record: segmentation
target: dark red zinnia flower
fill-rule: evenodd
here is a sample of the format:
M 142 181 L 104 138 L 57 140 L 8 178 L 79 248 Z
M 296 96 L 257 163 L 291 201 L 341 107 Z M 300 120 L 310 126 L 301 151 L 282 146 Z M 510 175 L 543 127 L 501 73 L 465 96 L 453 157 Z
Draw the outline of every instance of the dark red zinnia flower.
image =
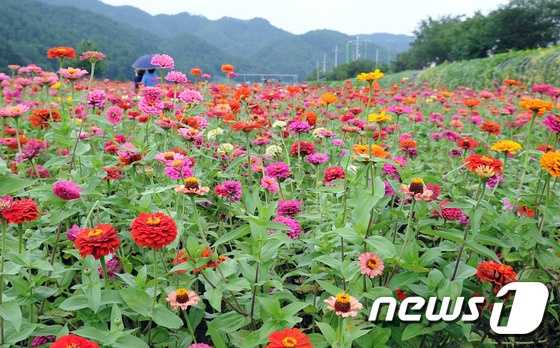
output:
M 290 148 L 290 155 L 295 157 L 296 156 L 303 156 L 303 157 L 314 153 L 315 151 L 315 147 L 313 143 L 305 141 L 297 141 L 292 144 Z
M 21 224 L 34 221 L 39 218 L 39 210 L 37 205 L 35 201 L 31 199 L 21 199 L 19 200 L 14 200 L 11 205 L 7 208 L 1 211 L 2 215 L 7 222 L 11 224 Z
M 157 213 L 142 213 L 132 222 L 131 229 L 132 238 L 138 246 L 156 249 L 161 249 L 174 241 L 177 235 L 177 229 L 175 221 L 164 213 L 159 212 Z
M 74 242 L 75 247 L 79 250 L 81 256 L 84 257 L 91 255 L 96 259 L 100 259 L 102 257 L 114 252 L 120 246 L 120 240 L 114 227 L 109 224 L 99 224 L 92 228 L 85 228 L 80 231 Z
M 50 348 L 99 348 L 98 344 L 94 342 L 76 335 L 67 335 L 61 337 L 51 344 Z
M 324 183 L 327 184 L 335 180 L 340 179 L 344 179 L 345 177 L 345 173 L 343 168 L 338 166 L 334 166 L 336 167 L 329 167 L 325 169 L 324 174 Z

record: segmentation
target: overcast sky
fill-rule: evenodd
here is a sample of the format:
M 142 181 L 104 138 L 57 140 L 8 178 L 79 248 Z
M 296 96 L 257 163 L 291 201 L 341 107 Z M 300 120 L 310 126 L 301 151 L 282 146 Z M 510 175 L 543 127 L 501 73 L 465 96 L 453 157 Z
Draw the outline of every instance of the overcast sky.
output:
M 479 10 L 485 13 L 509 1 L 505 0 L 321 0 L 158 0 L 102 0 L 103 2 L 114 5 L 131 5 L 142 9 L 152 14 L 173 14 L 186 11 L 192 14 L 203 15 L 211 19 L 217 19 L 226 16 L 242 19 L 261 17 L 266 19 L 276 26 L 293 33 L 299 34 L 316 29 L 331 29 L 350 34 L 382 32 L 411 34 L 420 20 L 430 16 L 436 17 L 448 14 L 471 14 Z

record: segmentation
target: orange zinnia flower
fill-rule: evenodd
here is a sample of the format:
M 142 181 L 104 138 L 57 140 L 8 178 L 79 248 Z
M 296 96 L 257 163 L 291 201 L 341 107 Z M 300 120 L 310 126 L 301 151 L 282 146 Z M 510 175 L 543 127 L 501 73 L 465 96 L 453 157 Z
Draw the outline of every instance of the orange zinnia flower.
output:
M 484 178 L 488 178 L 498 174 L 501 174 L 503 170 L 503 163 L 499 160 L 492 157 L 476 154 L 474 154 L 467 157 L 464 162 L 465 166 L 470 172 L 474 173 L 479 176 Z
M 68 47 L 54 47 L 49 49 L 48 48 L 47 55 L 48 59 L 62 59 L 60 58 L 75 59 L 76 57 L 76 52 L 74 48 Z
M 234 66 L 230 64 L 223 64 L 221 67 L 221 71 L 224 73 L 229 75 L 230 74 L 234 72 L 235 70 Z
M 548 111 L 551 111 L 553 106 L 551 102 L 547 102 L 543 100 L 534 98 L 523 98 L 520 103 L 520 106 L 525 109 L 531 111 L 536 114 L 541 115 Z
M 320 100 L 321 104 L 325 105 L 329 105 L 334 103 L 337 102 L 337 96 L 330 92 L 325 92 L 320 96 Z

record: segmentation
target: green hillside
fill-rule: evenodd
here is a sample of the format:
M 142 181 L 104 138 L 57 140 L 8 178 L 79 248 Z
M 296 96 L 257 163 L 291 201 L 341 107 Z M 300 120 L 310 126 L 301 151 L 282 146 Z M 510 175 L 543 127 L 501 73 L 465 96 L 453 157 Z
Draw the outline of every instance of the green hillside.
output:
M 387 75 L 383 80 L 384 84 L 389 85 L 400 81 L 405 78 L 417 83 L 428 83 L 433 86 L 445 86 L 452 88 L 459 86 L 467 86 L 475 88 L 489 88 L 500 83 L 505 79 L 513 79 L 520 80 L 527 84 L 540 83 L 560 84 L 560 46 L 532 50 L 516 51 L 500 54 L 487 58 L 469 60 L 451 63 L 444 63 L 434 67 L 422 70 L 410 71 Z
M 243 59 L 232 56 L 198 38 L 186 33 L 171 39 L 163 39 L 147 31 L 131 27 L 95 13 L 70 7 L 54 6 L 31 0 L 2 0 L 3 18 L 0 24 L 0 35 L 4 40 L 4 48 L 0 54 L 0 66 L 3 70 L 9 64 L 18 64 L 22 65 L 33 63 L 52 69 L 56 69 L 56 62 L 47 60 L 46 52 L 49 47 L 64 45 L 79 48 L 83 41 L 92 42 L 95 48 L 105 53 L 108 58 L 98 76 L 103 76 L 121 79 L 129 79 L 132 73 L 130 65 L 138 56 L 148 53 L 165 52 L 177 58 L 177 69 L 185 70 L 197 65 L 213 74 L 219 74 L 221 64 L 227 62 L 236 65 L 239 69 L 251 70 L 256 68 Z

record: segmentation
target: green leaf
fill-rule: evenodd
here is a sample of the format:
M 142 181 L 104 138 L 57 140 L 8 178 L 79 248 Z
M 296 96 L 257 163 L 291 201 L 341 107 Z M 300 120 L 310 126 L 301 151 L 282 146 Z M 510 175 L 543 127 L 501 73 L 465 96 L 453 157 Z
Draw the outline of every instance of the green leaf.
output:
M 20 331 L 22 322 L 22 315 L 20 307 L 16 302 L 7 302 L 9 303 L 4 303 L 0 305 L 0 317 L 9 322 L 13 325 L 16 331 Z
M 331 346 L 334 346 L 337 340 L 337 336 L 334 329 L 330 326 L 330 324 L 322 322 L 318 322 L 317 324 L 322 333 Z
M 376 235 L 368 238 L 366 242 L 373 248 L 373 251 L 380 255 L 384 259 L 395 257 L 397 253 L 394 245 L 391 241 L 384 237 Z
M 110 329 L 112 332 L 117 331 L 122 331 L 124 330 L 124 326 L 122 318 L 122 312 L 117 304 L 114 304 L 111 311 L 111 316 Z
M 119 293 L 126 304 L 134 311 L 146 317 L 150 317 L 150 312 L 151 298 L 145 291 L 138 288 L 126 288 L 119 291 Z
M 24 179 L 11 175 L 0 175 L 0 196 L 5 195 L 16 193 L 25 188 L 33 184 L 33 180 Z
M 405 341 L 425 333 L 425 326 L 422 324 L 418 323 L 414 323 L 406 326 L 403 332 L 401 337 L 402 341 Z
M 64 300 L 60 305 L 60 309 L 67 311 L 75 311 L 83 309 L 88 307 L 88 300 L 86 296 L 79 294 L 80 295 L 75 295 Z
M 163 305 L 159 304 L 156 305 L 152 314 L 152 318 L 156 324 L 171 329 L 177 329 L 183 326 L 182 320 L 174 313 Z
M 221 307 L 222 297 L 223 295 L 221 290 L 216 288 L 210 288 L 207 290 L 205 295 L 210 304 L 215 310 L 219 312 L 221 311 Z
M 112 346 L 115 348 L 149 348 L 149 346 L 141 339 L 132 335 L 123 335 L 118 338 Z
M 108 337 L 108 333 L 94 327 L 89 326 L 85 326 L 74 331 L 73 333 L 79 336 L 94 340 L 98 342 L 102 343 L 106 341 Z

